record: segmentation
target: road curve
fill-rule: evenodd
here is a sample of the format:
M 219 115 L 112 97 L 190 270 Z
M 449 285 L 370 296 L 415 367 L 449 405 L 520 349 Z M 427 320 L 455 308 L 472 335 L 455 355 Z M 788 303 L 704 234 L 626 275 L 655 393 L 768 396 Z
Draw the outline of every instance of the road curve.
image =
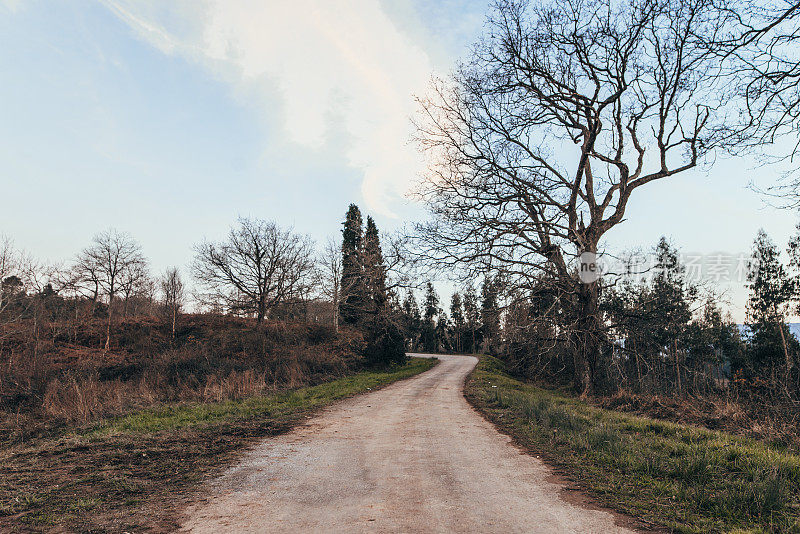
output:
M 608 512 L 587 509 L 564 501 L 560 496 L 561 487 L 547 480 L 551 471 L 539 460 L 523 453 L 470 407 L 462 395 L 463 380 L 478 360 L 464 356 L 439 356 L 441 363 L 425 373 L 377 391 L 340 402 L 289 433 L 264 440 L 245 454 L 244 459 L 208 486 L 208 498 L 191 508 L 182 531 L 200 533 L 239 532 L 548 532 L 593 533 L 625 532 Z

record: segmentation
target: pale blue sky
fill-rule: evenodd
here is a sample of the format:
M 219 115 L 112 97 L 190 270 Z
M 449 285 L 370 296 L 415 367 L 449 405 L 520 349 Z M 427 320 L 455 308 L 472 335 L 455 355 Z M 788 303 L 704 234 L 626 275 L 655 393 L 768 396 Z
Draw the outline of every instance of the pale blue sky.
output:
M 170 265 L 186 266 L 191 258 L 191 245 L 204 237 L 219 238 L 239 214 L 272 219 L 322 240 L 337 232 L 348 203 L 354 201 L 376 216 L 380 228 L 390 231 L 421 212 L 403 196 L 418 170 L 418 159 L 408 141 L 414 93 L 423 91 L 430 74 L 447 72 L 480 32 L 487 1 L 405 0 L 192 1 L 130 0 L 47 2 L 40 0 L 0 0 L 0 196 L 0 231 L 34 255 L 47 260 L 70 259 L 96 232 L 112 226 L 136 236 L 157 272 Z M 707 172 L 694 172 L 638 190 L 628 212 L 628 221 L 610 234 L 608 244 L 614 249 L 651 246 L 663 233 L 688 252 L 746 252 L 759 226 L 784 245 L 796 222 L 796 214 L 765 209 L 760 197 L 745 187 L 752 178 L 775 171 L 754 169 L 753 161 L 719 161 Z M 741 319 L 745 292 L 739 287 L 732 292 L 735 315 Z

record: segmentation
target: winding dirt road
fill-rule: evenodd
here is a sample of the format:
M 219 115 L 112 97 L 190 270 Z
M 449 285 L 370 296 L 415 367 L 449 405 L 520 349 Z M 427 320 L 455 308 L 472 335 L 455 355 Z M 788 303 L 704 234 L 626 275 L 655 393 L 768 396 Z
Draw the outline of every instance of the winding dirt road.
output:
M 602 533 L 627 531 L 616 524 L 611 514 L 570 504 L 560 497 L 561 486 L 549 481 L 550 470 L 539 460 L 521 452 L 470 407 L 462 395 L 463 380 L 478 361 L 471 356 L 440 356 L 441 364 L 421 375 L 337 404 L 288 434 L 264 440 L 210 486 L 208 499 L 191 509 L 183 530 L 196 533 L 243 532 L 559 532 Z

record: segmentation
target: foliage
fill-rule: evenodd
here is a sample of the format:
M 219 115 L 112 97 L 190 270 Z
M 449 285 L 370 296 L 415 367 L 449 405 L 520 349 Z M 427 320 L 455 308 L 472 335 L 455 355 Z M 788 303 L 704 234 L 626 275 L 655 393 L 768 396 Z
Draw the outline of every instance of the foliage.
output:
M 355 204 L 351 204 L 348 209 L 342 231 L 342 292 L 340 316 L 345 324 L 356 324 L 360 318 L 360 314 L 364 305 L 362 301 L 365 296 L 362 259 L 363 251 L 362 222 L 361 212 Z

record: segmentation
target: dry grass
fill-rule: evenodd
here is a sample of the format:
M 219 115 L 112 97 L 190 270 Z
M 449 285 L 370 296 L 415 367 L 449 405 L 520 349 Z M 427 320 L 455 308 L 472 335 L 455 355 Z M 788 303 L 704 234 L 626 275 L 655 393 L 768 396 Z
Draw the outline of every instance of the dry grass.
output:
M 191 401 L 218 402 L 311 385 L 349 374 L 364 367 L 363 340 L 359 333 L 351 331 L 336 334 L 329 328 L 319 325 L 275 323 L 259 325 L 250 320 L 204 315 L 183 317 L 178 326 L 176 339 L 172 339 L 168 325 L 155 319 L 141 318 L 125 321 L 116 327 L 110 351 L 101 350 L 104 341 L 103 322 L 91 322 L 71 331 L 58 324 L 47 325 L 38 341 L 27 337 L 24 325 L 6 335 L 0 348 L 0 437 L 0 442 L 15 442 L 51 433 L 66 424 L 87 423 L 102 417 L 117 416 L 158 403 Z
M 72 375 L 53 379 L 47 383 L 42 403 L 43 411 L 47 416 L 70 422 L 88 422 L 103 416 L 121 412 L 124 408 L 139 404 L 152 403 L 157 399 L 157 395 L 145 379 L 128 382 L 117 380 L 102 382 L 95 376 L 79 378 Z
M 601 407 L 675 422 L 703 427 L 712 430 L 722 430 L 739 435 L 757 439 L 800 452 L 800 412 L 796 406 L 779 399 L 771 402 L 751 397 L 737 397 L 732 394 L 698 397 L 676 397 L 634 394 L 622 391 L 612 396 L 590 399 L 594 404 Z
M 267 388 L 264 375 L 249 369 L 241 372 L 233 371 L 225 378 L 218 378 L 215 374 L 210 378 L 203 389 L 202 395 L 204 400 L 220 402 L 224 400 L 237 400 L 263 392 Z

